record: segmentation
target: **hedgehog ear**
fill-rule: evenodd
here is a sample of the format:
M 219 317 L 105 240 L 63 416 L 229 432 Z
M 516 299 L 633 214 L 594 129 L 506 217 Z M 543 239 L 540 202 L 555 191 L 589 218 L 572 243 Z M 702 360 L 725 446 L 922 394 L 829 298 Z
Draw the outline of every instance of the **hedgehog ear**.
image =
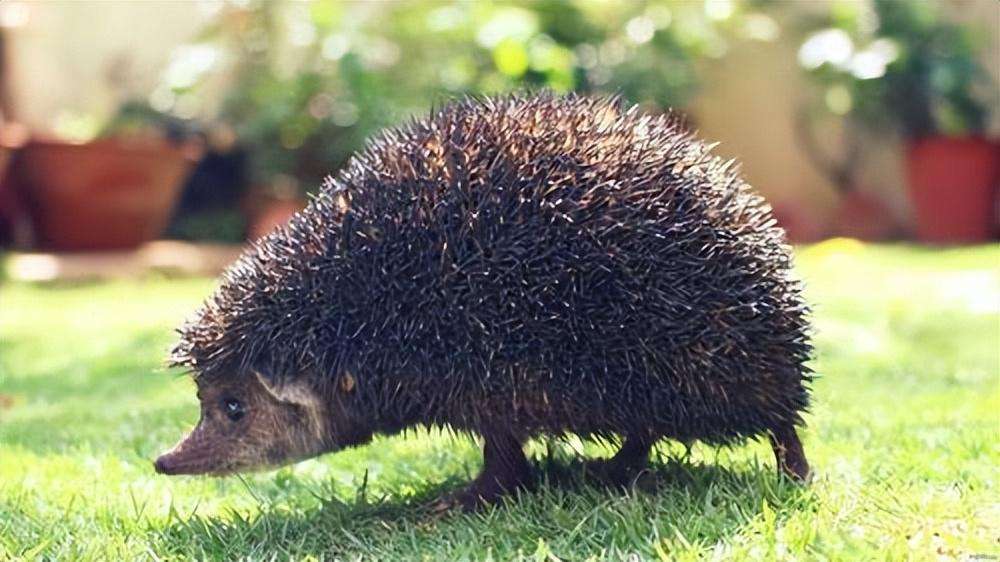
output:
M 264 388 L 278 401 L 305 406 L 314 404 L 317 400 L 316 393 L 300 378 L 276 377 L 273 370 L 258 367 L 253 368 L 253 373 Z

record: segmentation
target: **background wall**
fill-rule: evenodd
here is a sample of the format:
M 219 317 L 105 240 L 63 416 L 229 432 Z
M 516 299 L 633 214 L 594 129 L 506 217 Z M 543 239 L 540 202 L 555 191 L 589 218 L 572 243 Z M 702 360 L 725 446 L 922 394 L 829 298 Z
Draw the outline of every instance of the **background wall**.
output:
M 98 2 L 59 1 L 23 3 L 4 6 L 11 90 L 16 118 L 33 129 L 52 129 L 58 120 L 86 114 L 104 118 L 113 112 L 120 101 L 135 93 L 147 93 L 153 90 L 175 47 L 192 39 L 207 21 L 210 13 L 204 2 L 159 0 L 141 1 L 113 0 Z
M 696 98 L 694 110 L 704 136 L 722 141 L 718 151 L 729 156 L 739 157 L 749 180 L 774 203 L 796 199 L 814 216 L 822 220 L 830 218 L 837 196 L 835 188 L 808 160 L 795 133 L 795 113 L 802 100 L 810 94 L 810 86 L 796 61 L 797 43 L 778 19 L 783 34 L 779 40 L 772 42 L 744 42 L 737 45 L 724 58 L 704 67 L 704 88 Z M 867 137 L 860 174 L 862 189 L 883 199 L 902 228 L 910 228 L 911 214 L 903 176 L 903 154 L 899 139 L 886 135 L 878 138 Z M 947 14 L 957 21 L 978 26 L 988 33 L 988 45 L 983 54 L 983 65 L 991 75 L 994 84 L 1000 85 L 1000 3 L 993 0 L 946 0 Z M 989 129 L 991 136 L 1000 135 L 1000 112 L 994 111 Z M 829 123 L 817 133 L 834 138 L 840 133 L 834 123 Z

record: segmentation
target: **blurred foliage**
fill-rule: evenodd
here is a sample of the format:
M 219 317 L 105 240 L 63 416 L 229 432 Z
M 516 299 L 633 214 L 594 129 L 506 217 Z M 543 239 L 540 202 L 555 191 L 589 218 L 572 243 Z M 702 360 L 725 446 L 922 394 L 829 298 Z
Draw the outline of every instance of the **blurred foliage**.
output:
M 918 0 L 874 0 L 869 2 L 838 0 L 830 3 L 828 10 L 802 18 L 809 33 L 799 49 L 799 62 L 823 88 L 825 109 L 835 114 L 852 116 L 858 123 L 872 130 L 893 128 L 910 138 L 939 134 L 952 135 L 974 134 L 983 131 L 987 118 L 988 108 L 997 102 L 996 86 L 976 59 L 986 39 L 976 30 L 943 20 L 941 3 Z
M 727 47 L 726 37 L 739 27 L 746 4 L 732 0 L 660 2 L 523 1 L 513 2 L 284 2 L 269 0 L 222 2 L 212 24 L 168 68 L 168 102 L 180 106 L 222 70 L 229 78 L 218 114 L 251 150 L 252 174 L 257 183 L 270 183 L 277 174 L 294 177 L 306 188 L 315 189 L 375 132 L 462 94 L 494 93 L 527 88 L 617 93 L 653 109 L 684 106 L 697 86 L 696 60 L 723 55 Z
M 103 137 L 120 136 L 146 136 L 150 135 L 161 136 L 170 141 L 179 142 L 194 136 L 197 131 L 196 124 L 166 112 L 155 109 L 143 100 L 131 99 L 120 105 L 115 114 L 102 125 L 99 131 L 95 136 Z
M 238 243 L 245 239 L 246 227 L 245 216 L 237 209 L 220 210 L 211 210 L 181 215 L 170 226 L 170 233 L 171 237 L 183 240 L 193 240 Z

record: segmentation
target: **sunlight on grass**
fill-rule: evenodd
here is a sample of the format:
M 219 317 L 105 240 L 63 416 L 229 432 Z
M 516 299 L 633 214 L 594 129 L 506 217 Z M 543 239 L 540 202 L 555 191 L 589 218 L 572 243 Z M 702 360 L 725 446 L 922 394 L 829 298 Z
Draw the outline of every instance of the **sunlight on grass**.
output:
M 472 477 L 480 465 L 477 446 L 467 438 L 421 430 L 268 473 L 222 479 L 161 477 L 153 473 L 150 460 L 196 422 L 197 406 L 190 380 L 162 366 L 176 326 L 214 286 L 206 279 L 160 279 L 70 286 L 3 284 L 0 296 L 0 559 L 210 559 L 306 557 L 352 559 L 618 559 L 634 552 L 644 559 L 946 559 L 1000 554 L 1000 504 L 997 482 L 1000 459 L 1000 246 L 949 250 L 867 245 L 844 239 L 800 249 L 798 262 L 815 314 L 818 374 L 804 445 L 817 474 L 810 488 L 801 488 L 775 477 L 769 447 L 759 441 L 728 449 L 662 443 L 654 467 L 655 492 L 603 490 L 578 480 L 574 469 L 578 453 L 608 455 L 606 448 L 576 440 L 528 445 L 546 474 L 538 490 L 514 498 L 506 506 L 478 514 L 431 515 L 425 504 Z

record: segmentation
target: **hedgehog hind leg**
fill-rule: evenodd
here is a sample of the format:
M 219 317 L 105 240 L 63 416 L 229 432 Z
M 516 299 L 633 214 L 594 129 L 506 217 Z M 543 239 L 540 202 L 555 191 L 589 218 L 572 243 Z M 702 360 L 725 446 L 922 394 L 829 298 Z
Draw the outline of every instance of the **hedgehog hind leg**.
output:
M 626 436 L 618 452 L 612 458 L 592 460 L 585 463 L 584 472 L 608 484 L 626 487 L 633 483 L 642 471 L 646 468 L 655 439 L 632 436 Z
M 811 475 L 810 468 L 794 425 L 788 424 L 769 431 L 769 437 L 776 460 L 779 471 L 794 480 L 800 482 L 808 482 Z
M 532 481 L 532 473 L 530 465 L 524 454 L 521 441 L 509 434 L 484 434 L 484 445 L 483 450 L 484 462 L 482 470 L 475 480 L 464 489 L 442 500 L 436 507 L 441 510 L 459 507 L 466 511 L 472 511 L 497 502 L 505 496 L 529 487 Z

